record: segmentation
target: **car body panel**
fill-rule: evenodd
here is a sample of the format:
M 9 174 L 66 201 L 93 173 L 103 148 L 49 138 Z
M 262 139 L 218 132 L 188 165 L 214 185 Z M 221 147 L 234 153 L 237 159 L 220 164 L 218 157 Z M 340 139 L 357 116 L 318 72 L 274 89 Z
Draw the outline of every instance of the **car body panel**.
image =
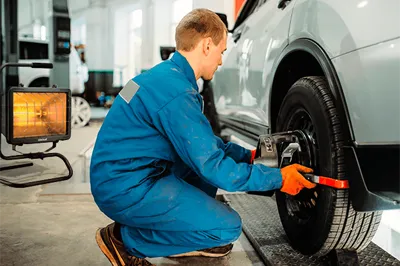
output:
M 400 149 L 400 23 L 400 0 L 376 1 L 350 0 L 346 1 L 310 0 L 300 0 L 286 1 L 286 6 L 282 9 L 277 8 L 278 0 L 264 0 L 262 5 L 241 23 L 240 27 L 234 27 L 232 34 L 228 37 L 227 51 L 223 59 L 223 64 L 215 74 L 212 84 L 217 112 L 221 118 L 222 128 L 221 134 L 226 139 L 242 145 L 243 142 L 254 146 L 260 134 L 272 133 L 271 119 L 275 121 L 280 102 L 276 103 L 275 95 L 282 98 L 292 83 L 286 84 L 283 93 L 275 93 L 283 79 L 290 77 L 301 78 L 303 73 L 290 75 L 291 68 L 278 68 L 286 62 L 293 63 L 293 53 L 305 53 L 314 58 L 317 63 L 315 69 L 306 69 L 307 75 L 324 75 L 331 90 L 342 134 L 346 176 L 351 183 L 351 199 L 354 209 L 358 211 L 370 211 L 400 208 L 400 204 L 396 203 L 400 195 L 400 176 L 398 170 L 398 156 Z M 392 152 L 389 159 L 383 157 L 388 148 Z M 372 171 L 371 168 L 381 169 L 379 174 Z M 297 67 L 304 62 L 295 62 Z M 375 181 L 378 174 L 380 182 Z
M 85 78 L 88 74 L 86 70 L 82 67 L 82 64 L 80 59 L 78 53 L 74 47 L 71 47 L 71 52 L 69 56 L 69 88 L 72 94 L 80 94 L 84 92 L 85 88 L 84 84 Z M 29 86 L 34 81 L 38 79 L 50 77 L 50 69 L 38 68 L 19 68 L 19 82 L 25 86 Z M 20 58 L 18 63 L 31 63 L 35 62 L 40 63 L 50 63 L 47 53 L 46 58 L 38 58 L 30 59 Z M 18 41 L 28 43 L 35 43 L 43 45 L 48 45 L 47 41 L 38 40 L 26 38 L 22 38 Z
M 238 127 L 254 134 L 260 132 L 260 128 L 268 128 L 270 124 L 270 113 L 271 90 L 276 70 L 282 58 L 282 51 L 292 43 L 302 38 L 311 38 L 333 61 L 336 74 L 338 75 L 345 100 L 344 107 L 349 115 L 350 130 L 354 133 L 354 141 L 358 143 L 400 143 L 399 124 L 398 117 L 395 122 L 385 119 L 387 112 L 394 114 L 399 113 L 400 97 L 388 97 L 388 95 L 399 95 L 399 53 L 396 36 L 400 36 L 400 24 L 395 22 L 400 16 L 400 2 L 396 0 L 389 0 L 383 4 L 376 1 L 321 1 L 299 0 L 291 1 L 283 10 L 277 8 L 278 0 L 269 0 L 255 10 L 228 38 L 227 51 L 223 59 L 223 66 L 218 69 L 212 82 L 218 114 L 234 121 Z M 385 24 L 389 23 L 392 27 L 379 27 L 376 17 L 381 17 Z M 377 89 L 383 81 L 394 86 Z M 369 103 L 375 98 L 375 103 L 363 106 L 364 101 Z M 242 35 L 236 43 L 234 39 L 238 33 Z M 396 45 L 392 48 L 383 47 L 387 45 Z M 383 134 L 381 128 L 387 128 Z M 378 65 L 381 71 L 376 71 Z M 382 55 L 377 58 L 374 54 Z
M 346 99 L 348 112 L 350 117 L 357 144 L 387 144 L 396 143 L 400 144 L 400 38 L 397 39 L 385 42 L 349 53 L 338 57 L 332 60 L 342 87 Z
M 50 69 L 38 68 L 30 68 L 22 67 L 18 69 L 19 79 L 20 83 L 24 84 L 24 86 L 28 87 L 33 81 L 38 79 L 41 78 L 49 78 L 50 73 Z M 18 61 L 20 62 L 18 63 L 31 63 L 35 62 L 40 63 L 49 63 L 49 60 L 39 59 L 31 60 L 23 59 Z
M 324 0 L 297 0 L 293 14 L 289 38 L 290 42 L 300 38 L 308 38 L 313 40 L 319 44 L 331 58 L 365 47 L 396 38 L 400 36 L 400 1 L 396 0 L 375 1 L 357 0 L 338 1 Z
M 282 10 L 277 8 L 279 0 L 270 0 L 258 7 L 255 12 L 238 27 L 234 31 L 228 39 L 227 51 L 223 59 L 223 67 L 216 72 L 212 82 L 215 95 L 216 107 L 219 114 L 225 116 L 235 117 L 235 119 L 243 121 L 243 128 L 249 131 L 253 131 L 252 128 L 268 128 L 269 124 L 269 101 L 270 89 L 272 85 L 275 62 L 283 50 L 288 44 L 288 37 L 291 14 L 294 5 L 294 1 Z M 242 37 L 236 42 L 234 42 L 235 36 L 239 31 Z

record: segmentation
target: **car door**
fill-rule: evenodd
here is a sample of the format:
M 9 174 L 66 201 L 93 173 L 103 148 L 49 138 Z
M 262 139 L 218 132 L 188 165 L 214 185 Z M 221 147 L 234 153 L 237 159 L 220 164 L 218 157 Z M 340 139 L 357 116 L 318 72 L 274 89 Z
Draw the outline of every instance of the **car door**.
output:
M 288 37 L 291 14 L 295 1 L 269 0 L 260 0 L 255 11 L 246 21 L 247 33 L 242 35 L 238 54 L 240 67 L 238 75 L 240 80 L 239 97 L 239 102 L 240 116 L 244 123 L 245 129 L 255 135 L 269 133 L 269 102 L 270 88 L 272 84 L 273 76 L 272 68 L 275 60 L 288 43 Z
M 244 5 L 232 30 L 228 37 L 227 44 L 227 50 L 224 54 L 223 59 L 223 65 L 217 70 L 211 83 L 213 89 L 216 108 L 221 122 L 237 129 L 243 129 L 243 124 L 241 118 L 241 111 L 240 84 L 241 80 L 239 76 L 240 70 L 240 64 L 244 61 L 239 59 L 243 45 L 244 36 L 246 36 L 250 29 L 246 24 L 246 21 L 255 10 L 258 4 L 259 0 L 248 0 Z

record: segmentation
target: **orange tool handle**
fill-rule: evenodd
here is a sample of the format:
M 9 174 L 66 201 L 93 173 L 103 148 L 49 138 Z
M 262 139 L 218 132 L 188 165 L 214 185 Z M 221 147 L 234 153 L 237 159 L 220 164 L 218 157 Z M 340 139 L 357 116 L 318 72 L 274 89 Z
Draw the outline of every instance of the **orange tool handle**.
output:
M 335 179 L 328 177 L 321 176 L 310 174 L 304 174 L 307 180 L 312 181 L 310 182 L 316 183 L 322 185 L 329 186 L 338 189 L 345 189 L 349 188 L 349 184 L 348 180 L 341 180 Z

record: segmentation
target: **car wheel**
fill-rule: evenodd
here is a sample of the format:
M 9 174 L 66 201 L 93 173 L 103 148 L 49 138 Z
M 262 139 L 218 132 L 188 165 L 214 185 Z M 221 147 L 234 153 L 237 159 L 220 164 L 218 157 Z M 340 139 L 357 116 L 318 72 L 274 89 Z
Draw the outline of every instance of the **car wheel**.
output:
M 72 97 L 71 98 L 71 127 L 74 128 L 81 128 L 87 125 L 88 125 L 89 122 L 91 118 L 91 109 L 89 103 L 83 98 L 75 96 L 74 96 Z
M 358 213 L 352 208 L 348 190 L 338 190 L 330 187 L 317 185 L 315 189 L 303 189 L 296 197 L 277 191 L 276 198 L 279 214 L 284 229 L 292 246 L 303 254 L 320 256 L 325 255 L 333 249 L 344 249 L 361 251 L 370 243 L 377 229 L 381 219 L 381 212 Z M 327 81 L 324 77 L 305 77 L 298 80 L 291 88 L 283 100 L 277 119 L 277 132 L 281 132 L 293 130 L 302 130 L 306 135 L 310 144 L 311 158 L 302 158 L 299 162 L 292 161 L 292 163 L 299 163 L 313 168 L 315 173 L 325 176 L 341 178 L 345 177 L 345 169 L 343 149 L 343 139 L 336 109 L 334 105 Z

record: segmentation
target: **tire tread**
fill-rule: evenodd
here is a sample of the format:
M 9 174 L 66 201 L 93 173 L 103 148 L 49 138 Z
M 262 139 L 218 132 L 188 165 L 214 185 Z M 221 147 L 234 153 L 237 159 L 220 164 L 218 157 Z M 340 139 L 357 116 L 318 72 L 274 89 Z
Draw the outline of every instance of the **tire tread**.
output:
M 331 228 L 325 243 L 316 255 L 321 256 L 325 255 L 333 249 L 343 249 L 354 250 L 358 252 L 362 251 L 371 241 L 380 223 L 382 212 L 358 213 L 352 208 L 348 190 L 332 190 L 336 194 L 334 206 L 332 213 L 333 218 Z M 333 156 L 334 160 L 337 162 L 336 173 L 337 178 L 342 179 L 345 177 L 345 164 L 343 148 L 344 142 L 340 123 L 329 87 L 325 78 L 317 76 L 310 76 L 299 79 L 292 87 L 304 86 L 313 88 L 315 96 L 319 98 L 323 103 L 326 111 L 329 116 L 333 142 L 335 153 Z

